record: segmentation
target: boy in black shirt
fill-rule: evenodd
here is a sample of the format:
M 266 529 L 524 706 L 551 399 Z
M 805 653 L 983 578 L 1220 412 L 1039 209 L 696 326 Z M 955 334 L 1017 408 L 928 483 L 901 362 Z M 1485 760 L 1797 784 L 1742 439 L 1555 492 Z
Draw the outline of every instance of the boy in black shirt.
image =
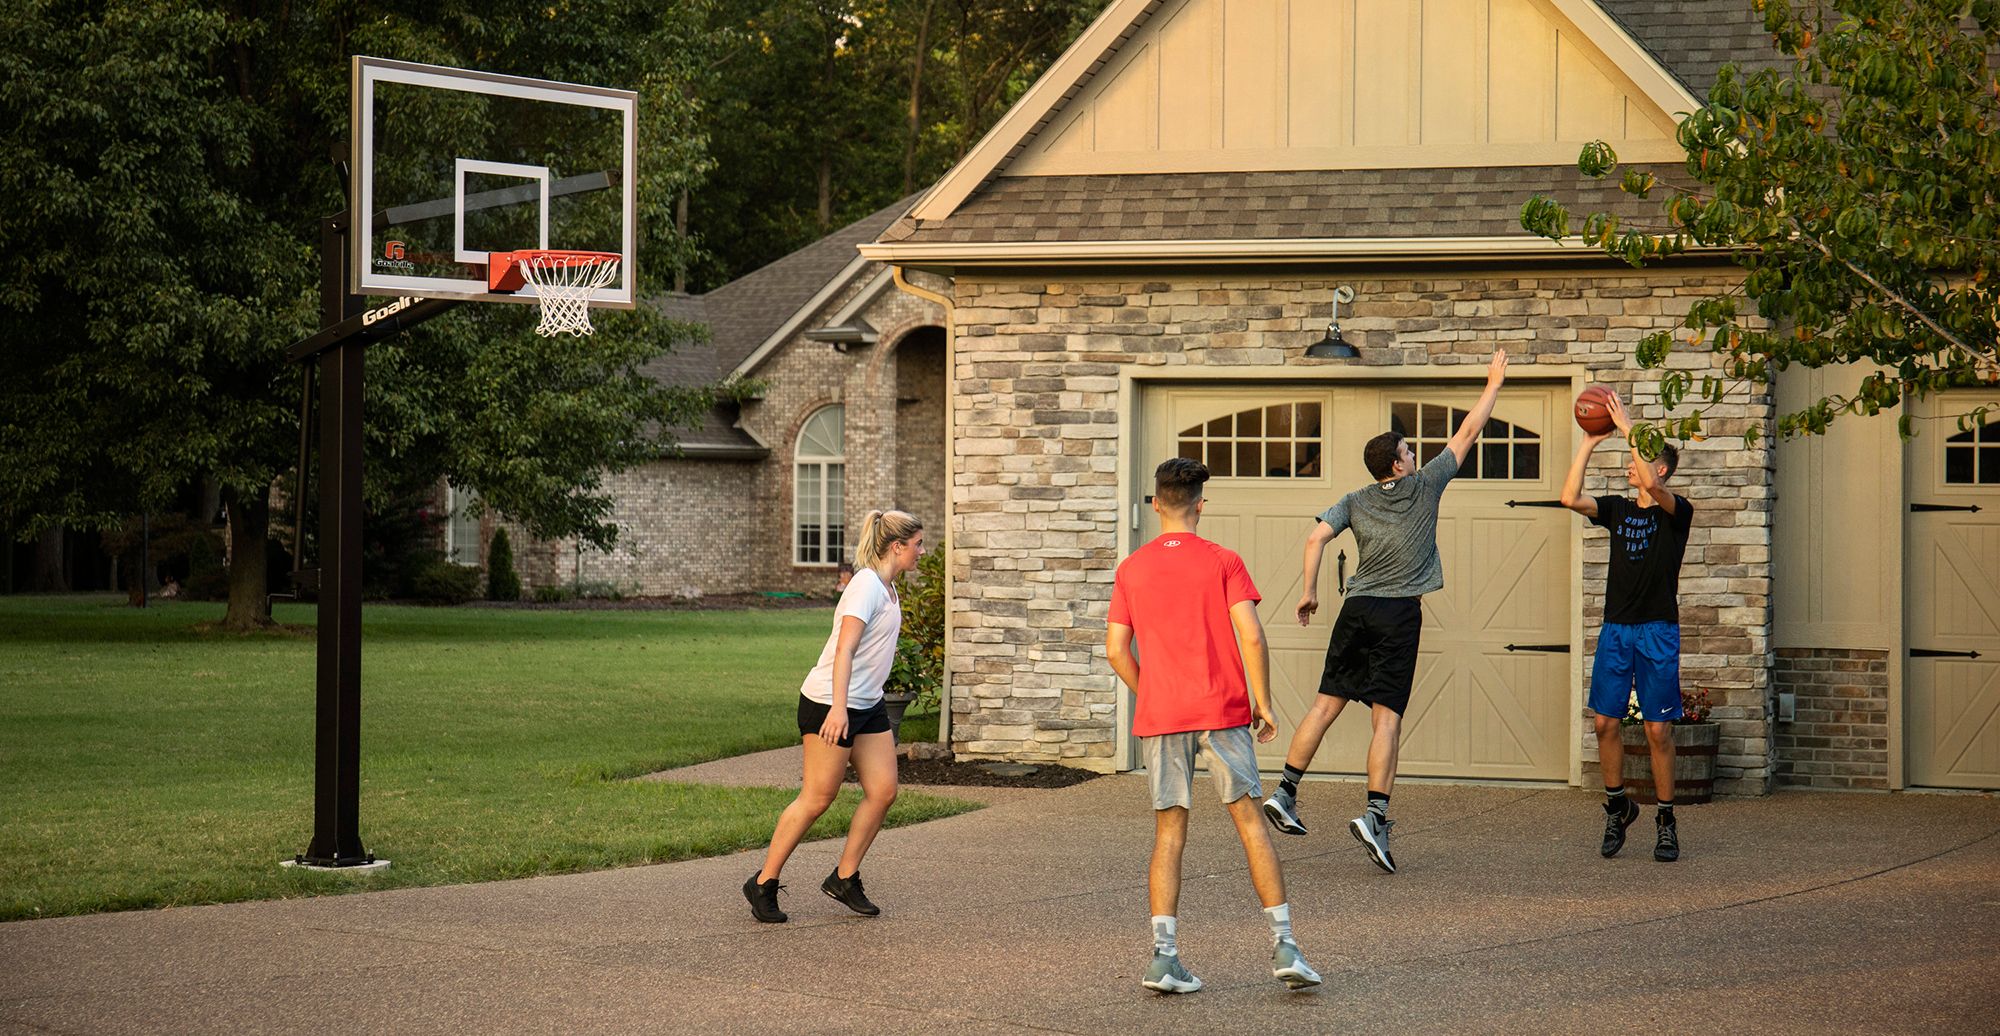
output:
M 1590 452 L 1612 433 L 1586 436 L 1569 472 L 1561 496 L 1562 504 L 1610 531 L 1611 538 L 1604 615 L 1587 700 L 1593 712 L 1606 795 L 1606 824 L 1600 854 L 1611 858 L 1624 846 L 1626 830 L 1640 815 L 1622 785 L 1623 748 L 1619 729 L 1635 689 L 1648 739 L 1658 801 L 1656 861 L 1673 862 L 1680 854 L 1674 808 L 1672 722 L 1682 716 L 1679 675 L 1678 579 L 1692 518 L 1690 502 L 1665 487 L 1677 467 L 1677 451 L 1669 445 L 1650 461 L 1634 449 L 1625 473 L 1638 499 L 1607 495 L 1594 498 L 1581 493 Z M 1618 432 L 1629 437 L 1632 421 L 1615 393 L 1606 404 Z

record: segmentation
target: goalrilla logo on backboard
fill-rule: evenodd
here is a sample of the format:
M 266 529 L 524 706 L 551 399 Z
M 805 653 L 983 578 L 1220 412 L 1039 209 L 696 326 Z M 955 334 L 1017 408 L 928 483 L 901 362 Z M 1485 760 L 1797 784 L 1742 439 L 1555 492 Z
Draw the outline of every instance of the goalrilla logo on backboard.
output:
M 379 272 L 416 273 L 416 264 L 407 258 L 407 251 L 405 243 L 399 240 L 390 240 L 385 242 L 382 257 L 375 260 L 373 266 Z

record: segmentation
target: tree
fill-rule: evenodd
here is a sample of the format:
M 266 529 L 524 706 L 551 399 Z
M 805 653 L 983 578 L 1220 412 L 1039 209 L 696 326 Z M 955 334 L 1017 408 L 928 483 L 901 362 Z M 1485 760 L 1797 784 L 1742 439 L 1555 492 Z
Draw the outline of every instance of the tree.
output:
M 1685 343 L 1723 356 L 1721 377 L 1669 370 L 1661 376 L 1661 401 L 1670 409 L 1695 400 L 1690 414 L 1642 431 L 1641 448 L 1655 451 L 1667 436 L 1690 438 L 1702 430 L 1702 405 L 1718 402 L 1736 385 L 1767 385 L 1789 365 L 1872 364 L 1855 393 L 1825 397 L 1777 420 L 1780 435 L 1818 434 L 1842 414 L 1876 414 L 1945 389 L 2000 381 L 2000 78 L 2000 4 L 1993 0 L 1756 0 L 1767 29 L 1790 68 L 1746 72 L 1724 66 L 1705 103 L 1678 127 L 1691 186 L 1667 186 L 1648 170 L 1626 169 L 1620 188 L 1641 199 L 1661 193 L 1660 220 L 1630 224 L 1603 212 L 1583 218 L 1581 238 L 1634 266 L 1697 247 L 1726 248 L 1745 275 L 1737 288 L 1696 302 L 1685 320 Z M 1522 226 L 1554 241 L 1568 238 L 1574 219 L 1562 205 L 1539 195 L 1523 206 Z M 1671 331 L 1649 334 L 1637 348 L 1642 367 L 1661 368 L 1677 343 Z M 1610 148 L 1598 141 L 1583 148 L 1578 167 L 1589 176 L 1609 176 L 1618 161 Z M 1957 415 L 1961 428 L 1986 421 L 1987 405 Z M 1898 421 L 1905 438 L 1916 431 L 1907 412 Z
M 318 220 L 343 207 L 341 184 L 326 157 L 346 132 L 348 55 L 361 53 L 639 89 L 641 96 L 641 270 L 658 277 L 686 265 L 691 251 L 674 231 L 673 202 L 706 171 L 696 103 L 679 87 L 704 52 L 691 4 L 664 8 L 634 0 L 593 4 L 589 17 L 556 18 L 551 7 L 500 8 L 454 0 L 422 6 L 313 0 L 273 7 L 236 0 L 161 5 L 144 1 L 28 2 L 0 22 L 0 49 L 9 70 L 0 100 L 0 328 L 0 516 L 28 537 L 59 525 L 115 527 L 126 513 L 159 507 L 192 481 L 210 477 L 224 487 L 233 557 L 227 626 L 242 628 L 268 619 L 264 565 L 270 487 L 295 461 L 300 377 L 282 350 L 318 327 Z M 525 307 L 468 306 L 369 353 L 369 495 L 378 501 L 413 481 L 449 476 L 541 536 L 612 540 L 602 474 L 653 457 L 709 403 L 706 389 L 665 389 L 638 373 L 638 366 L 691 334 L 644 309 L 606 319 L 587 348 L 527 334 Z
M 522 595 L 522 586 L 514 566 L 510 539 L 506 529 L 495 530 L 488 553 L 487 568 L 487 599 L 498 601 L 518 601 Z

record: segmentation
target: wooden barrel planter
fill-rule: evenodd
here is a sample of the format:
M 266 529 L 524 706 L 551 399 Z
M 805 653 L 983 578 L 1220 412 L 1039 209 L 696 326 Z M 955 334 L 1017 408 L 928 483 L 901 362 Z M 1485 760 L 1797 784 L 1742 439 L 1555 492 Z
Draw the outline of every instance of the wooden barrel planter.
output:
M 1670 727 L 1675 748 L 1675 769 L 1674 780 L 1676 804 L 1703 803 L 1712 801 L 1719 728 L 1714 722 L 1675 724 Z M 1651 804 L 1656 800 L 1649 747 L 1643 725 L 1621 726 L 1621 739 L 1624 746 L 1623 777 L 1628 793 L 1637 802 Z

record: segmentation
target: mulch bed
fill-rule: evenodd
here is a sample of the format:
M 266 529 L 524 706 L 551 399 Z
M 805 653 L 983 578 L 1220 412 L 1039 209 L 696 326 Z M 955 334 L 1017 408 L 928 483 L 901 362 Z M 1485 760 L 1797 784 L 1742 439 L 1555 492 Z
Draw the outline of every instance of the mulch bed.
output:
M 905 758 L 898 761 L 898 782 L 905 784 L 1035 788 L 1059 788 L 1072 786 L 1103 776 L 1097 772 L 1053 764 L 1033 764 L 1035 772 L 1021 776 L 1004 776 L 990 772 L 983 763 L 942 760 L 914 760 Z

